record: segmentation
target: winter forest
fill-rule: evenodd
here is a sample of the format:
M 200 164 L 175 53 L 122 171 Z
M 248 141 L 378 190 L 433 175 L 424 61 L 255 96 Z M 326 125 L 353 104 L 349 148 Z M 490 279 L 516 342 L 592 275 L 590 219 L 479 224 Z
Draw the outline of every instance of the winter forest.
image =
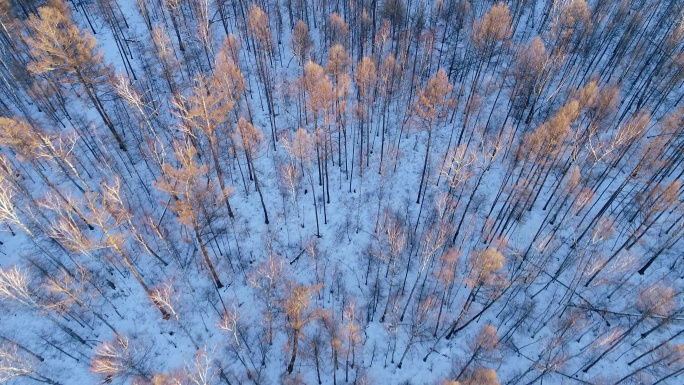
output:
M 684 0 L 504 0 L 0 0 L 0 384 L 260 385 L 280 384 L 385 385 L 682 384 L 684 373 Z

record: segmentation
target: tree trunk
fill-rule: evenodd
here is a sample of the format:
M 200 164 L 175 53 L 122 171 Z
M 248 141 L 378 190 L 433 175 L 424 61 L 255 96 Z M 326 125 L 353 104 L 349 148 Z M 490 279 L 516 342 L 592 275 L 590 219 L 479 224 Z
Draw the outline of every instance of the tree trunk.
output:
M 204 243 L 201 238 L 197 224 L 193 222 L 193 229 L 195 233 L 197 239 L 200 245 L 201 250 L 206 263 L 215 282 L 218 289 L 220 289 L 224 287 L 219 278 L 216 272 L 213 264 L 210 259 Z
M 119 147 L 122 151 L 126 151 L 127 149 L 122 139 L 116 130 L 114 126 L 99 99 L 95 91 L 90 88 L 90 84 L 86 81 L 78 68 L 75 69 L 78 80 L 81 83 L 85 90 L 89 98 L 94 105 L 97 111 L 112 134 L 118 143 Z
M 430 126 L 428 130 L 428 138 L 426 151 L 425 155 L 424 164 L 422 172 L 416 204 L 419 204 L 420 202 L 422 187 L 424 183 L 425 176 L 428 162 L 431 143 L 432 129 L 432 124 L 430 124 Z
M 298 346 L 298 334 L 299 332 L 296 328 L 293 332 L 292 349 L 292 353 L 290 361 L 287 368 L 288 373 L 291 374 L 294 368 L 294 366 L 297 354 Z

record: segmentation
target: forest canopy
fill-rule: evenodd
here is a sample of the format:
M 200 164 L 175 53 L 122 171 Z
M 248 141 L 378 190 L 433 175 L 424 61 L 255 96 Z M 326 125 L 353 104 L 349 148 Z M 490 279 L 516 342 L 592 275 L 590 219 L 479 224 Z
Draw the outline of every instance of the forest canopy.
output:
M 684 189 L 684 1 L 517 0 L 245 1 L 205 0 L 0 0 L 0 384 L 152 384 L 156 385 L 305 384 L 679 384 L 684 376 Z

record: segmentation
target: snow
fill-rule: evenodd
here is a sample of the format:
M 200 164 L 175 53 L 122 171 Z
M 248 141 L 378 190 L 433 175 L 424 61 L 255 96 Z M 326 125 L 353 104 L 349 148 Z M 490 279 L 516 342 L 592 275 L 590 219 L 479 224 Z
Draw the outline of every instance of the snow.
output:
M 467 148 L 478 157 L 471 168 L 473 174 L 455 194 L 462 196 L 454 214 L 459 220 L 479 173 L 485 173 L 470 205 L 455 246 L 461 250 L 454 287 L 436 339 L 432 334 L 435 314 L 429 314 L 425 329 L 408 351 L 401 368 L 397 366 L 409 339 L 418 302 L 440 292 L 435 277 L 444 246 L 431 256 L 426 270 L 420 270 L 423 236 L 436 225 L 444 208 L 442 198 L 448 189 L 446 176 L 437 179 L 453 126 L 461 128 L 465 101 L 460 102 L 454 123 L 447 120 L 435 128 L 424 204 L 415 204 L 428 134 L 404 123 L 407 92 L 414 87 L 405 80 L 389 115 L 388 149 L 397 149 L 397 155 L 385 154 L 384 175 L 378 176 L 380 116 L 373 116 L 370 164 L 359 177 L 358 151 L 351 157 L 351 135 L 358 135 L 351 111 L 348 118 L 350 141 L 349 160 L 355 162 L 351 188 L 343 165 L 330 163 L 330 203 L 326 203 L 327 221 L 324 225 L 322 193 L 313 163 L 315 192 L 305 178 L 297 187 L 299 208 L 280 181 L 276 166 L 287 161 L 287 153 L 280 143 L 272 151 L 268 111 L 253 56 L 242 39 L 241 68 L 248 81 L 248 93 L 255 123 L 267 137 L 254 161 L 271 223 L 265 226 L 255 183 L 248 181 L 246 194 L 240 174 L 247 171 L 243 155 L 239 167 L 231 153 L 220 154 L 236 190 L 230 199 L 236 218 L 218 217 L 204 237 L 225 288 L 215 291 L 191 230 L 183 229 L 170 209 L 161 217 L 169 197 L 151 187 L 155 178 L 136 150 L 130 150 L 136 173 L 128 166 L 129 158 L 118 154 L 94 110 L 78 110 L 97 129 L 111 163 L 78 166 L 88 172 L 87 180 L 94 188 L 117 172 L 123 172 L 123 190 L 139 222 L 148 214 L 166 230 L 179 255 L 178 261 L 161 240 L 147 233 L 169 266 L 164 266 L 129 238 L 134 263 L 150 287 L 169 283 L 176 315 L 165 321 L 125 266 L 109 252 L 95 252 L 95 258 L 72 252 L 80 263 L 99 272 L 98 287 L 85 283 L 89 306 L 98 311 L 148 359 L 145 364 L 153 374 L 193 368 L 196 353 L 207 351 L 211 383 L 225 383 L 218 370 L 219 366 L 231 383 L 250 383 L 244 366 L 256 365 L 262 384 L 284 383 L 298 374 L 307 385 L 318 382 L 310 348 L 301 348 L 293 375 L 286 374 L 289 340 L 282 311 L 276 317 L 273 345 L 266 343 L 264 301 L 249 281 L 271 254 L 284 265 L 282 283 L 324 284 L 312 303 L 343 325 L 349 321 L 344 309 L 355 302 L 361 338 L 349 382 L 360 382 L 364 374 L 374 384 L 432 384 L 456 375 L 471 355 L 473 342 L 482 326 L 490 323 L 498 328 L 500 338 L 512 334 L 484 366 L 496 370 L 501 383 L 613 383 L 642 366 L 627 363 L 681 329 L 681 301 L 676 297 L 672 320 L 642 340 L 639 335 L 657 325 L 653 316 L 587 373 L 581 371 L 611 345 L 611 339 L 630 328 L 638 318 L 637 300 L 642 289 L 657 283 L 674 288 L 681 296 L 681 244 L 675 242 L 643 276 L 634 273 L 668 239 L 664 231 L 681 214 L 668 214 L 632 249 L 623 252 L 586 288 L 574 275 L 610 256 L 635 227 L 624 220 L 606 240 L 586 240 L 575 248 L 570 247 L 642 155 L 636 145 L 615 169 L 603 161 L 582 178 L 587 186 L 606 169 L 609 175 L 595 187 L 598 194 L 583 208 L 550 226 L 543 204 L 554 195 L 554 180 L 565 176 L 553 171 L 534 206 L 506 228 L 506 238 L 487 242 L 483 229 L 504 208 L 497 194 L 506 182 L 504 195 L 513 188 L 506 178 L 512 154 L 498 153 L 491 167 L 487 168 L 485 138 L 476 134 Z M 115 340 L 114 332 L 87 310 L 79 321 L 57 309 L 35 309 L 5 300 L 0 302 L 0 337 L 16 341 L 46 361 L 27 355 L 39 373 L 61 384 L 98 384 L 104 377 L 91 372 L 91 358 L 101 343 Z M 492 247 L 500 248 L 507 261 L 502 274 L 516 279 L 499 301 L 451 339 L 446 341 L 447 326 L 458 316 L 471 288 L 466 282 L 474 253 Z M 400 260 L 395 286 L 404 294 L 391 303 L 387 321 L 380 323 L 388 282 L 380 272 L 381 292 L 377 311 L 370 315 L 374 270 L 385 268 L 370 252 L 381 245 L 376 223 L 386 208 L 404 221 L 408 242 Z M 293 133 L 297 125 L 296 93 L 283 97 L 300 72 L 288 49 L 289 33 L 285 20 L 282 58 L 275 54 L 277 133 Z M 46 249 L 68 262 L 64 252 L 45 236 L 34 242 L 12 227 L 18 234 L 0 233 L 0 265 L 4 271 L 15 265 L 28 270 L 28 258 L 45 258 L 38 248 Z M 109 28 L 90 3 L 91 16 L 105 59 L 119 72 L 126 71 Z M 143 48 L 152 44 L 134 1 L 118 2 L 127 20 L 126 37 Z M 333 383 L 327 328 L 317 319 L 304 328 L 307 339 L 319 331 L 324 337 L 321 369 L 324 385 Z M 493 108 L 495 125 L 475 131 L 496 135 L 509 105 L 494 105 L 495 93 L 485 96 L 479 126 Z M 180 137 L 167 95 L 147 95 L 157 100 L 161 122 L 168 123 L 171 134 Z M 645 372 L 631 383 L 651 383 L 682 367 L 680 362 L 669 367 Z M 224 307 L 239 316 L 240 337 L 220 328 Z M 498 291 L 483 288 L 460 325 L 478 314 L 487 298 Z M 568 332 L 572 336 L 556 343 L 569 313 L 588 306 Z M 558 101 L 547 91 L 544 110 L 555 112 L 570 93 L 560 87 Z M 337 383 L 345 382 L 346 336 L 342 330 Z M 48 190 L 46 185 L 25 181 L 33 197 L 40 197 Z M 77 332 L 86 343 L 73 341 L 49 317 Z M 224 35 L 220 20 L 213 19 L 214 50 Z M 404 321 L 398 320 L 414 281 L 417 285 Z M 322 236 L 317 238 L 312 194 L 316 194 Z M 554 276 L 566 256 L 570 256 L 571 267 Z M 37 274 L 31 284 L 39 297 L 48 293 L 37 284 Z M 166 19 L 166 31 L 175 47 L 174 31 Z M 653 113 L 653 126 L 664 114 L 664 107 Z M 80 11 L 73 15 L 83 29 L 87 26 Z M 164 143 L 168 163 L 173 161 L 170 143 Z M 102 231 L 85 232 L 89 237 L 104 239 Z M 239 361 L 260 359 L 261 348 L 265 351 L 264 363 Z M 543 2 L 536 2 L 536 17 L 542 14 Z M 14 380 L 14 384 L 31 383 L 25 376 Z M 59 179 L 58 185 L 73 190 L 68 181 Z M 312 242 L 318 251 L 314 259 L 308 249 Z M 525 12 L 519 31 L 524 30 L 529 14 Z M 678 384 L 676 375 L 660 383 Z M 81 204 L 84 198 L 75 191 L 70 194 Z M 380 264 L 369 272 L 369 258 Z M 45 125 L 48 118 L 36 112 L 36 117 Z M 489 83 L 489 74 L 480 80 L 481 86 Z M 144 195 L 143 183 L 150 189 L 151 197 Z M 681 334 L 670 345 L 684 343 Z M 314 40 L 323 32 L 312 28 Z M 675 86 L 673 100 L 683 91 Z M 613 126 L 600 139 L 611 137 Z M 285 290 L 275 302 L 282 305 Z M 354 104 L 354 88 L 347 103 Z M 445 243 L 451 246 L 452 228 Z M 298 226 L 297 209 L 304 227 Z M 232 31 L 243 37 L 244 29 Z M 132 83 L 142 88 L 142 79 Z M 164 90 L 163 79 L 155 79 Z M 674 181 L 677 171 L 667 177 Z

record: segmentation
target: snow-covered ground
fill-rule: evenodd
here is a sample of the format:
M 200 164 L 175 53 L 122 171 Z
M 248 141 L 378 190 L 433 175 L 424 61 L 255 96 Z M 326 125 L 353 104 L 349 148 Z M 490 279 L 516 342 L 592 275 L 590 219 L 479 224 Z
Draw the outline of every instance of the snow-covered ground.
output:
M 353 30 L 347 43 L 352 59 L 345 117 L 346 141 L 338 142 L 341 125 L 329 114 L 330 139 L 320 141 L 321 170 L 314 156 L 308 166 L 287 151 L 299 125 L 297 80 L 302 70 L 292 52 L 288 3 L 259 4 L 267 11 L 274 45 L 271 73 L 277 143 L 273 143 L 267 100 L 255 53 L 238 3 L 224 4 L 227 29 L 240 41 L 239 64 L 247 84 L 246 98 L 234 110 L 264 132 L 253 164 L 270 222 L 265 224 L 262 203 L 236 135 L 221 138 L 217 147 L 227 185 L 235 186 L 229 201 L 235 217 L 230 218 L 222 201 L 195 210 L 206 221 L 200 235 L 224 288 L 216 289 L 192 227 L 170 208 L 182 193 L 166 194 L 158 183 L 171 168 L 181 169 L 174 148 L 190 142 L 200 150 L 194 161 L 208 168 L 190 199 L 211 181 L 215 200 L 221 197 L 208 139 L 185 127 L 173 102 L 192 96 L 193 77 L 214 75 L 209 67 L 227 35 L 214 2 L 179 2 L 175 16 L 159 0 L 68 3 L 78 26 L 94 35 L 107 63 L 142 95 L 149 121 L 105 84 L 101 96 L 129 150 L 120 152 L 97 112 L 64 86 L 72 121 L 61 116 L 62 128 L 35 104 L 25 103 L 31 119 L 49 134 L 79 132 L 72 149 L 58 153 L 75 163 L 72 170 L 43 154 L 34 165 L 3 136 L 1 146 L 15 179 L 3 174 L 2 184 L 15 192 L 6 211 L 14 209 L 33 237 L 3 216 L 8 231 L 0 234 L 0 346 L 0 382 L 79 384 L 102 382 L 172 384 L 173 375 L 183 384 L 289 383 L 428 384 L 449 380 L 486 385 L 482 369 L 493 369 L 501 384 L 680 384 L 684 368 L 682 296 L 682 141 L 682 6 L 649 2 L 623 6 L 590 1 L 584 15 L 581 0 L 553 2 L 509 2 L 513 35 L 486 55 L 473 34 L 491 14 L 489 2 L 449 2 L 410 4 L 405 24 L 389 29 L 383 46 L 380 20 L 389 14 L 390 1 L 378 3 L 375 47 L 369 37 L 363 52 L 381 62 L 390 53 L 397 54 L 400 77 L 384 111 L 382 90 L 374 91 L 361 142 L 357 100 L 358 36 Z M 424 190 L 417 203 L 429 133 L 415 111 L 420 92 L 441 67 L 448 71 L 454 101 L 432 128 Z M 327 62 L 325 16 L 336 10 L 344 16 L 360 9 L 348 25 L 359 28 L 365 22 L 359 2 L 345 4 L 303 4 L 315 44 L 313 59 L 324 67 Z M 178 95 L 174 99 L 138 4 L 147 4 L 152 23 L 166 32 Z M 111 214 L 105 225 L 91 230 L 60 199 L 48 181 L 91 220 L 112 207 L 104 198 L 117 185 L 128 217 Z M 515 83 L 532 69 L 521 64 L 539 34 L 547 54 L 533 83 Z M 515 117 L 511 116 L 511 96 L 518 88 L 538 93 L 538 100 Z M 130 49 L 130 70 L 102 9 L 113 11 Z M 109 239 L 115 238 L 159 303 L 156 307 Z M 208 7 L 211 42 L 206 50 L 200 45 L 203 6 Z M 295 314 L 291 297 L 310 288 L 310 306 Z M 293 372 L 289 373 L 294 325 L 303 320 Z M 282 172 L 290 164 L 297 176 L 291 189 L 286 185 Z M 171 18 L 175 17 L 186 48 L 181 52 Z M 111 378 L 95 371 L 109 365 L 121 370 Z M 233 133 L 236 120 L 232 111 L 223 129 Z M 312 136 L 315 127 L 311 116 L 301 126 Z M 494 341 L 485 339 L 488 324 L 496 331 Z M 454 26 L 460 16 L 465 20 L 458 36 Z M 361 145 L 370 155 L 358 162 Z M 26 121 L 16 104 L 11 113 Z M 158 305 L 171 315 L 163 320 Z M 423 31 L 415 26 L 423 14 Z M 640 32 L 631 36 L 632 21 Z M 450 15 L 441 6 L 454 5 Z M 108 347 L 118 356 L 106 357 Z

